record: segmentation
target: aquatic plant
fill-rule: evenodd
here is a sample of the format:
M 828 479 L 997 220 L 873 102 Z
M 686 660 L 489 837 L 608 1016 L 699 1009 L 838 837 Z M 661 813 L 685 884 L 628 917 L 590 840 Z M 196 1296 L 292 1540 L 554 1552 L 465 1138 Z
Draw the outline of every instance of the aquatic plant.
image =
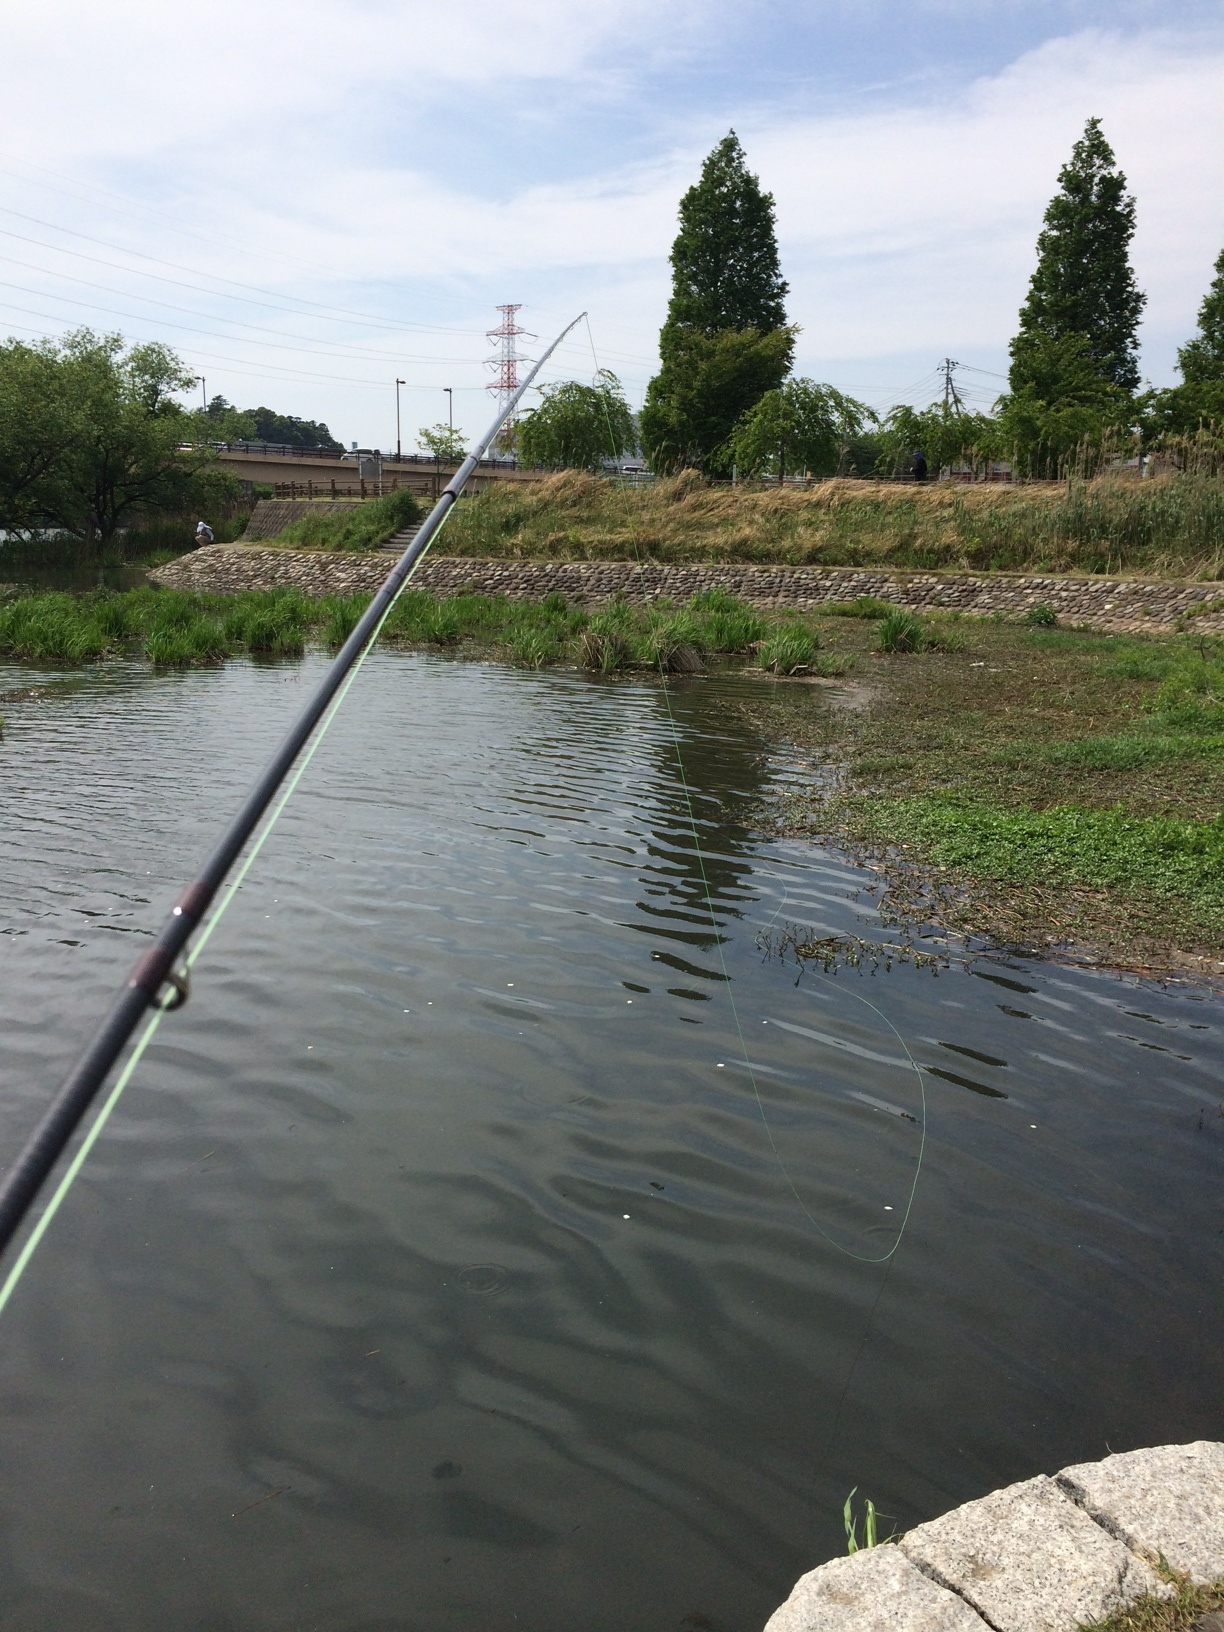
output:
M 801 625 L 788 623 L 762 640 L 758 648 L 758 659 L 762 668 L 783 675 L 791 675 L 810 668 L 819 644 L 817 634 Z

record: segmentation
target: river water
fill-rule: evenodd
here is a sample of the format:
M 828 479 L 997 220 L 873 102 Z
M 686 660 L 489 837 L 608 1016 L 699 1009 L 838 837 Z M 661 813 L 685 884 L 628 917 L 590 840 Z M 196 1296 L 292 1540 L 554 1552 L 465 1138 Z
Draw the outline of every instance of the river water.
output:
M 0 1323 L 0 1622 L 8 1632 L 502 1632 L 755 1632 L 801 1571 L 844 1549 L 841 1506 L 853 1486 L 903 1528 L 996 1485 L 1135 1445 L 1220 1436 L 1224 1390 L 1223 1005 L 1206 995 L 995 955 L 929 970 L 804 975 L 761 960 L 758 931 L 788 921 L 880 937 L 862 874 L 818 847 L 755 839 L 748 807 L 791 769 L 737 721 L 737 678 L 692 682 L 665 699 L 658 686 L 380 651 L 373 656 L 199 965 L 190 1004 L 167 1019 Z M 324 660 L 158 675 L 132 663 L 58 676 L 7 667 L 0 750 L 0 1156 L 7 1160 L 142 946 L 279 736 Z

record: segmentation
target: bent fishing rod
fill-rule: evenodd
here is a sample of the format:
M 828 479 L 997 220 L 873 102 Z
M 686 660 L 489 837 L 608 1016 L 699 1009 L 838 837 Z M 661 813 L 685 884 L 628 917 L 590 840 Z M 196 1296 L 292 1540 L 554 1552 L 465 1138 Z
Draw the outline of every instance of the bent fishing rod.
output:
M 8 1247 L 31 1206 L 147 1009 L 175 1009 L 188 999 L 188 974 L 175 964 L 326 712 L 341 696 L 344 682 L 375 638 L 391 606 L 444 523 L 476 466 L 556 348 L 584 316 L 583 312 L 558 335 L 499 414 L 480 444 L 466 457 L 437 500 L 425 522 L 392 569 L 195 880 L 182 893 L 148 952 L 138 961 L 121 992 L 0 1185 L 0 1254 Z

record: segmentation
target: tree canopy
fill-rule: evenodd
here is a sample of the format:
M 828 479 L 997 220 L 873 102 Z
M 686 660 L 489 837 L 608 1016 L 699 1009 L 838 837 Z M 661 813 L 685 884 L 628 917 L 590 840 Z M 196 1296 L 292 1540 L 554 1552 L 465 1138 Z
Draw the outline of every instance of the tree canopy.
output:
M 212 440 L 232 442 L 258 441 L 306 449 L 319 448 L 339 452 L 342 445 L 333 437 L 326 423 L 310 421 L 293 415 L 281 414 L 265 406 L 239 410 L 223 396 L 217 395 L 210 400 L 204 414 L 196 417 L 202 420 L 201 434 Z
M 570 381 L 541 387 L 542 403 L 519 421 L 517 437 L 520 460 L 527 465 L 554 469 L 569 468 L 596 471 L 635 449 L 637 436 L 633 417 L 616 374 L 600 369 L 593 386 Z
M 780 387 L 791 367 L 795 330 L 787 326 L 784 299 L 788 288 L 781 275 L 774 228 L 774 202 L 747 168 L 744 152 L 732 131 L 705 160 L 700 179 L 682 198 L 679 230 L 672 248 L 673 290 L 660 338 L 661 369 L 649 385 L 641 420 L 642 444 L 653 467 L 661 471 L 696 465 L 710 472 L 730 467 L 729 437 L 741 416 L 768 391 Z
M 1138 387 L 1137 329 L 1146 297 L 1137 287 L 1129 259 L 1129 245 L 1135 229 L 1135 205 L 1097 118 L 1090 119 L 1059 176 L 1060 190 L 1050 202 L 1037 243 L 1037 263 L 1020 316 L 1019 333 L 1012 349 L 1011 389 L 1022 390 L 1029 382 L 1028 368 L 1034 360 L 1059 356 L 1058 345 L 1074 334 L 1083 338 L 1074 355 L 1091 363 L 1106 381 L 1129 393 Z
M 742 475 L 784 475 L 802 468 L 815 475 L 838 474 L 849 447 L 877 417 L 871 409 L 833 387 L 806 379 L 791 379 L 779 388 L 768 391 L 741 418 L 731 436 L 731 453 Z
M 464 435 L 461 429 L 456 429 L 448 424 L 437 423 L 430 427 L 421 427 L 417 434 L 418 443 L 438 461 L 456 465 L 462 462 L 467 452 Z
M 1191 436 L 1202 428 L 1212 427 L 1217 437 L 1224 428 L 1224 250 L 1215 261 L 1215 276 L 1200 307 L 1197 335 L 1178 351 L 1178 361 L 1183 383 L 1168 390 L 1151 393 L 1144 404 L 1149 435 Z
M 185 449 L 193 419 L 174 398 L 195 381 L 172 351 L 156 342 L 127 347 L 119 335 L 98 336 L 83 328 L 60 342 L 44 341 L 34 348 L 10 339 L 0 350 L 0 526 L 20 534 L 60 530 L 85 541 L 101 540 L 153 511 L 182 512 L 207 491 L 210 462 L 206 454 Z
M 781 275 L 774 225 L 774 201 L 747 167 L 744 151 L 732 130 L 704 161 L 700 179 L 683 197 L 679 208 L 680 229 L 672 247 L 673 289 L 667 317 L 668 324 L 695 328 L 710 337 L 724 330 L 755 329 L 763 333 L 786 326 L 784 299 L 788 287 Z

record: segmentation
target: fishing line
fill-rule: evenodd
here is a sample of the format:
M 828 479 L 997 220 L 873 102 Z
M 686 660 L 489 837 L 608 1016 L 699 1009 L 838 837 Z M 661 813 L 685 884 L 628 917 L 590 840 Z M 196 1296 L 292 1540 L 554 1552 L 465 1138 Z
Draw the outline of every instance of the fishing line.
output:
M 918 1080 L 922 1109 L 919 1150 L 912 1182 L 896 1237 L 887 1251 L 875 1257 L 857 1253 L 844 1246 L 819 1223 L 803 1201 L 779 1151 L 769 1123 L 756 1074 L 752 1066 L 723 949 L 721 931 L 714 906 L 679 737 L 661 651 L 658 670 L 677 765 L 682 796 L 687 813 L 698 866 L 714 936 L 714 942 L 745 1069 L 749 1077 L 756 1103 L 775 1161 L 795 1201 L 808 1222 L 828 1244 L 854 1261 L 869 1264 L 889 1263 L 903 1239 L 911 1214 L 924 1159 L 927 1127 L 927 1105 L 922 1071 L 896 1027 L 875 1005 L 855 991 L 849 993 L 870 1008 L 888 1026 L 906 1054 Z M 626 505 L 630 541 L 639 570 L 642 564 L 631 505 Z M 597 376 L 602 372 L 588 315 L 584 315 Z M 616 455 L 615 437 L 605 396 L 604 407 L 614 459 Z
M 184 891 L 149 951 L 139 960 L 121 994 L 0 1184 L 0 1251 L 9 1244 L 148 1008 L 154 1011 L 115 1083 L 0 1288 L 0 1312 L 4 1309 L 157 1030 L 164 1012 L 186 1001 L 190 971 L 289 802 L 405 586 L 410 581 L 478 463 L 561 340 L 582 318 L 576 318 L 551 344 L 514 395 L 501 406 L 492 426 L 459 468 L 365 610 L 197 878 Z M 169 984 L 177 998 L 167 1002 L 160 995 Z M 180 953 L 186 953 L 181 972 L 173 967 Z M 186 945 L 198 928 L 201 933 L 189 952 Z M 221 894 L 232 869 L 241 861 L 236 874 Z

